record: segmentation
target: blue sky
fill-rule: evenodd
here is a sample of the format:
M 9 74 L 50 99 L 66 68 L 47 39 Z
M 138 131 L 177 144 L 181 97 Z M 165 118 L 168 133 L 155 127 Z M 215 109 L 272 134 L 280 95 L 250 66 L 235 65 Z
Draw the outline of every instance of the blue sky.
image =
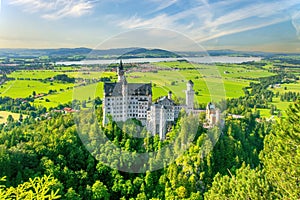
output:
M 300 0 L 271 0 L 267 1 L 257 0 L 224 0 L 220 1 L 214 0 L 149 0 L 145 1 L 127 0 L 0 0 L 1 4 L 0 19 L 0 48 L 47 48 L 70 47 L 88 47 L 93 48 L 117 35 L 123 35 L 122 46 L 133 46 L 141 43 L 134 44 L 134 40 L 144 41 L 151 37 L 150 32 L 156 35 L 155 40 L 160 43 L 159 38 L 166 39 L 165 35 L 158 34 L 167 34 L 173 31 L 178 34 L 182 34 L 206 49 L 231 49 L 240 50 L 286 52 L 300 52 Z M 169 48 L 176 50 L 183 48 L 178 41 L 168 42 Z M 115 40 L 109 45 L 104 48 L 118 47 Z M 160 28 L 151 32 L 148 28 Z M 138 30 L 140 34 L 129 34 Z M 160 29 L 169 31 L 159 31 Z

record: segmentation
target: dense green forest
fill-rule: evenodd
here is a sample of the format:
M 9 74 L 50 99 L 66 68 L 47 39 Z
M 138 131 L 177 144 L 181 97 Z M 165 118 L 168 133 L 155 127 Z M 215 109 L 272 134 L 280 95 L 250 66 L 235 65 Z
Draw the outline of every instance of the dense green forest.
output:
M 129 199 L 300 199 L 300 105 L 299 92 L 283 90 L 285 92 L 273 92 L 272 87 L 278 84 L 287 84 L 297 82 L 298 78 L 293 71 L 281 70 L 282 66 L 271 69 L 276 75 L 256 79 L 243 89 L 244 95 L 217 103 L 225 115 L 224 124 L 210 129 L 202 128 L 205 121 L 205 115 L 195 116 L 189 115 L 182 111 L 178 120 L 167 135 L 166 140 L 161 141 L 158 136 L 150 136 L 137 120 L 129 120 L 124 123 L 109 122 L 105 127 L 101 126 L 102 118 L 102 102 L 100 98 L 86 102 L 77 100 L 48 110 L 41 106 L 33 106 L 35 93 L 24 99 L 15 99 L 7 97 L 0 97 L 0 110 L 21 113 L 19 120 L 9 116 L 6 123 L 0 125 L 0 199 Z M 277 98 L 282 103 L 291 103 L 283 118 L 272 102 Z M 272 120 L 261 117 L 260 109 L 269 109 L 273 116 L 277 114 L 278 118 Z M 51 81 L 74 82 L 67 76 L 58 75 Z M 74 113 L 64 112 L 64 108 L 73 108 L 81 111 Z M 234 114 L 243 116 L 235 119 Z M 86 107 L 87 102 L 92 108 Z
M 109 141 L 127 151 L 134 152 L 149 152 L 158 150 L 174 140 L 175 140 L 174 155 L 170 154 L 170 158 L 176 156 L 176 147 L 182 148 L 178 139 L 185 140 L 189 134 L 187 127 L 193 120 L 193 116 L 189 116 L 183 113 L 175 129 L 180 129 L 178 134 L 170 132 L 167 141 L 160 141 L 158 137 L 146 137 L 142 139 L 135 139 L 125 131 L 130 129 L 131 124 L 124 124 L 122 128 L 112 121 L 105 127 L 96 126 L 101 119 L 102 113 L 100 106 L 96 107 L 96 115 L 98 120 L 88 122 L 89 126 L 78 134 L 74 116 L 70 114 L 54 113 L 46 120 L 37 121 L 31 116 L 21 123 L 16 120 L 10 120 L 7 125 L 1 127 L 0 142 L 0 174 L 1 180 L 0 195 L 2 199 L 146 199 L 286 199 L 299 199 L 300 189 L 299 183 L 300 171 L 300 154 L 298 149 L 300 142 L 300 104 L 298 100 L 287 111 L 287 118 L 275 123 L 264 121 L 256 121 L 258 113 L 247 112 L 244 118 L 240 119 L 226 118 L 224 128 L 218 141 L 208 133 L 206 129 L 198 128 L 189 148 L 169 165 L 161 169 L 152 171 L 150 166 L 145 173 L 129 173 L 110 168 L 96 158 L 106 152 L 105 157 L 110 162 L 117 162 L 116 167 L 124 165 L 117 156 L 117 152 L 109 151 L 110 145 Z M 86 141 L 95 146 L 98 152 L 89 152 L 86 147 Z M 99 140 L 97 134 L 105 134 L 109 140 L 105 142 Z M 89 119 L 89 114 L 82 113 L 80 120 Z M 149 165 L 155 164 L 155 160 L 148 160 Z M 84 137 L 96 139 L 84 140 Z

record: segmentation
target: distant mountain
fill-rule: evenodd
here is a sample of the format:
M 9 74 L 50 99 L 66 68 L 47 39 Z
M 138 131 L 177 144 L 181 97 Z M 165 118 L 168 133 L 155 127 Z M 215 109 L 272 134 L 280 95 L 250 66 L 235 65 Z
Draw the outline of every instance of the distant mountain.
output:
M 168 51 L 160 49 L 151 49 L 140 48 L 129 51 L 121 55 L 120 58 L 169 58 L 174 57 L 172 58 L 180 57 L 178 54 Z
M 66 60 L 72 59 L 68 57 L 78 56 L 82 59 L 94 59 L 117 58 L 126 58 L 157 57 L 179 57 L 174 53 L 160 49 L 155 49 L 135 48 L 137 47 L 129 48 L 122 48 L 102 50 L 85 48 L 81 47 L 82 48 L 70 48 L 48 49 L 0 49 L 0 57 L 26 58 L 37 58 L 41 56 L 48 56 L 57 60 Z
M 47 56 L 51 57 L 56 56 L 66 56 L 81 55 L 85 55 L 91 52 L 93 50 L 91 49 L 81 47 L 83 48 L 69 48 L 49 49 L 0 49 L 0 56 L 3 57 L 17 57 L 24 58 L 22 57 L 30 58 L 34 58 L 42 56 Z
M 295 55 L 297 54 L 283 53 L 254 52 L 239 51 L 229 50 L 228 49 L 222 50 L 208 50 L 207 52 L 203 51 L 191 52 L 193 51 L 183 51 L 171 52 L 166 50 L 160 49 L 150 49 L 134 47 L 130 48 L 101 49 L 93 49 L 81 47 L 79 48 L 70 48 L 48 49 L 0 49 L 0 58 L 38 58 L 42 56 L 47 56 L 53 61 L 67 61 L 72 60 L 95 59 L 104 59 L 127 58 L 164 58 L 171 57 L 175 58 L 182 57 L 189 57 L 204 56 L 208 55 L 213 56 L 251 56 L 268 57 L 282 55 Z
M 208 54 L 211 56 L 251 56 L 260 57 L 264 57 L 272 55 L 275 55 L 275 53 L 264 52 L 254 51 L 256 52 L 250 51 L 252 52 L 242 51 L 238 51 L 226 49 L 224 50 L 208 50 Z

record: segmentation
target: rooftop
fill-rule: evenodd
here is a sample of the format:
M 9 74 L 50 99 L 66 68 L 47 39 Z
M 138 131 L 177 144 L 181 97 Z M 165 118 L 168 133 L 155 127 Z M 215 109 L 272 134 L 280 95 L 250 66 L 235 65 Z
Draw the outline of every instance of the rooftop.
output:
M 128 95 L 135 96 L 141 96 L 146 95 L 144 96 L 152 95 L 152 88 L 151 83 L 127 83 L 126 85 L 128 88 Z M 104 88 L 105 96 L 107 97 L 112 96 L 110 97 L 117 96 L 122 96 L 122 83 L 106 83 L 104 84 Z

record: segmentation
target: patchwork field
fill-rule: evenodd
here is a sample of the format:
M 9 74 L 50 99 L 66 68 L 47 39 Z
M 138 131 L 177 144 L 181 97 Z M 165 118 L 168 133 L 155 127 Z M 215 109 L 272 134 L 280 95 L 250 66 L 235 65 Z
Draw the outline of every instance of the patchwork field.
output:
M 65 90 L 69 87 L 73 87 L 75 85 L 73 84 L 53 83 L 44 83 L 39 81 L 27 80 L 14 80 L 16 81 L 11 81 L 7 82 L 0 86 L 0 95 L 2 96 L 6 96 L 14 98 L 23 98 L 28 97 L 28 96 L 33 94 L 33 92 L 36 92 L 36 94 L 43 93 L 48 93 L 50 89 L 51 90 L 56 90 L 58 91 L 62 89 Z
M 300 92 L 300 80 L 298 80 L 297 83 L 281 84 L 280 87 L 278 87 L 270 89 L 271 90 L 275 93 L 278 92 L 281 94 L 287 92 Z
M 143 83 L 152 83 L 153 89 L 153 100 L 165 95 L 171 90 L 176 97 L 183 100 L 185 96 L 186 82 L 191 79 L 194 83 L 194 89 L 196 93 L 196 100 L 200 103 L 206 103 L 210 101 L 216 101 L 221 99 L 238 97 L 244 94 L 242 89 L 249 85 L 250 81 L 256 81 L 256 78 L 270 76 L 275 74 L 268 72 L 267 69 L 244 65 L 230 64 L 217 66 L 209 65 L 192 64 L 178 61 L 176 62 L 163 62 L 151 64 L 160 68 L 160 70 L 139 72 L 129 72 L 126 74 L 128 82 Z M 35 92 L 36 94 L 43 93 L 48 95 L 34 100 L 35 105 L 41 105 L 48 108 L 57 106 L 72 101 L 72 99 L 86 100 L 93 99 L 97 96 L 103 98 L 103 82 L 78 87 L 74 87 L 75 85 L 70 83 L 48 82 L 45 83 L 37 80 L 50 78 L 59 74 L 65 74 L 72 77 L 87 79 L 96 79 L 100 77 L 108 77 L 115 81 L 117 77 L 115 72 L 82 71 L 78 68 L 66 67 L 57 67 L 53 70 L 16 71 L 6 76 L 16 79 L 7 82 L 0 86 L 0 95 L 15 98 L 23 98 L 27 97 Z M 284 84 L 279 88 L 272 89 L 274 92 L 278 91 L 282 93 L 285 91 L 300 91 L 300 82 L 293 84 Z M 274 101 L 273 104 L 283 110 L 288 106 L 283 103 Z M 262 115 L 269 116 L 268 111 L 262 110 Z M 51 90 L 57 92 L 48 94 Z
M 7 119 L 10 114 L 12 116 L 14 120 L 19 120 L 20 116 L 20 114 L 10 112 L 6 111 L 0 111 L 0 124 L 8 122 L 7 121 Z M 24 115 L 23 117 L 25 117 Z

